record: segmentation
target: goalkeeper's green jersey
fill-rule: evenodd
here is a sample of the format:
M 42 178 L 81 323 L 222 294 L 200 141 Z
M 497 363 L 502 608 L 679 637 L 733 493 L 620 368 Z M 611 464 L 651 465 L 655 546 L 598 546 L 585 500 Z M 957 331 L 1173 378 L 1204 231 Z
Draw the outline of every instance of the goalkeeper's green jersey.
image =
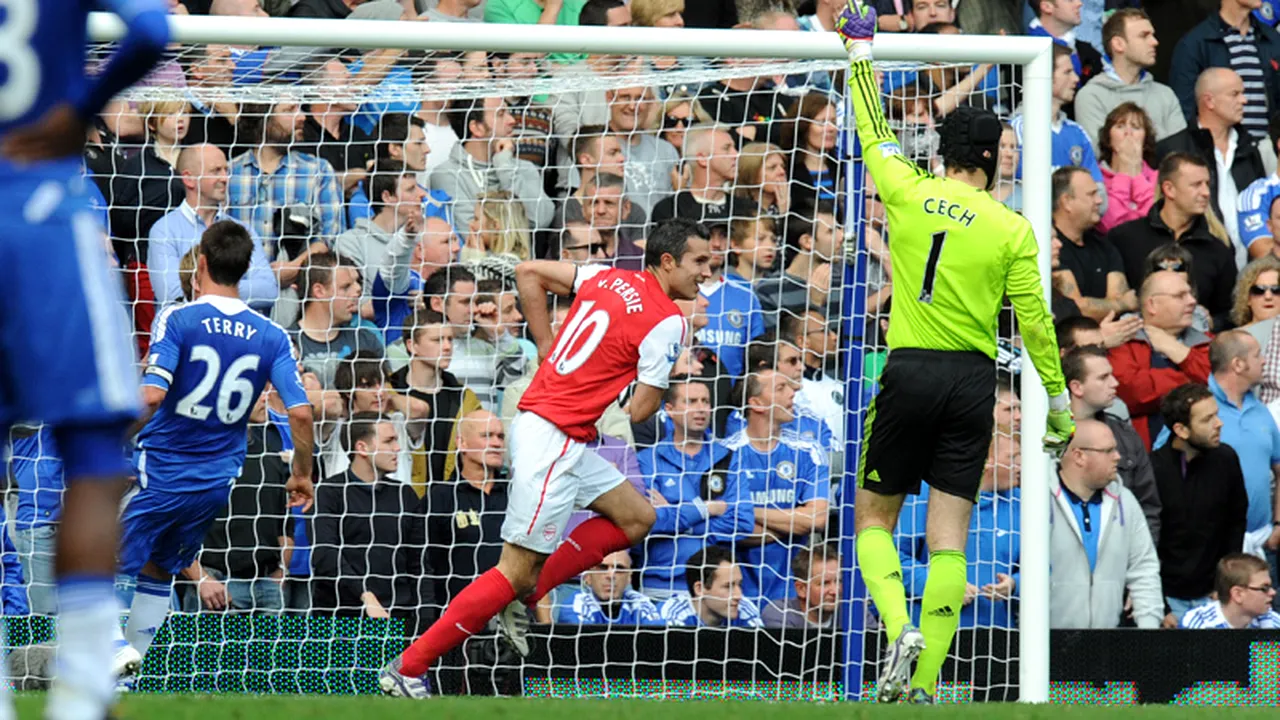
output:
M 937 177 L 903 156 L 899 143 L 886 122 L 871 61 L 852 62 L 849 83 L 863 159 L 887 212 L 894 289 L 887 340 L 890 349 L 913 348 L 943 351 L 977 351 L 996 358 L 998 318 L 1005 295 L 1010 299 L 1018 318 L 1025 348 L 1051 397 L 1065 390 L 1052 318 L 1044 298 L 1037 242 L 1029 222 L 981 190 L 956 180 Z

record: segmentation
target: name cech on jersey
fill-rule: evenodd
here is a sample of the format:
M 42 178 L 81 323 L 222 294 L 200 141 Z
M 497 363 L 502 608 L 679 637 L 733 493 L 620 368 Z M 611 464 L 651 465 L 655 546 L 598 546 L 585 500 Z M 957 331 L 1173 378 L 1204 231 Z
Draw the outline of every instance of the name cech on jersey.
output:
M 243 322 L 217 318 L 203 318 L 201 322 L 207 333 L 228 335 L 248 340 L 257 334 L 258 330 Z
M 633 314 L 645 311 L 639 291 L 623 278 L 615 277 L 610 278 L 606 277 L 598 282 L 597 287 L 615 292 L 623 301 L 626 306 L 626 314 Z
M 976 214 L 964 206 L 942 198 L 932 197 L 924 199 L 923 208 L 927 214 L 944 216 L 968 227 L 976 220 Z

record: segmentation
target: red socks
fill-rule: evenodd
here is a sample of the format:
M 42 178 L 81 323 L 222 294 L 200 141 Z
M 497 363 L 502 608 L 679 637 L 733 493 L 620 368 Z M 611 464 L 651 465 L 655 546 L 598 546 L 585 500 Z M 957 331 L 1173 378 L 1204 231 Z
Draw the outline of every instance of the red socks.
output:
M 604 517 L 594 517 L 580 524 L 548 559 L 541 572 L 534 592 L 525 601 L 531 608 L 556 587 L 600 563 L 603 558 L 611 553 L 630 548 L 632 544 L 628 537 L 616 524 Z
M 407 677 L 420 677 L 445 653 L 464 642 L 466 638 L 484 629 L 489 620 L 495 616 L 517 597 L 510 583 L 495 567 L 481 575 L 454 598 L 438 621 L 434 624 L 405 650 L 401 657 L 402 662 L 401 673 Z

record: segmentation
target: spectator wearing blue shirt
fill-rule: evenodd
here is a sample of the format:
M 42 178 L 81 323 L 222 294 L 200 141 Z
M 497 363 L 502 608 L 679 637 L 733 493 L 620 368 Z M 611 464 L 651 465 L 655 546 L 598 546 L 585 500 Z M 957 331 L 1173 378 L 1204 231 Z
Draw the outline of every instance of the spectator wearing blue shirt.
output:
M 1280 198 L 1280 173 L 1271 173 L 1252 182 L 1240 193 L 1238 203 L 1238 231 L 1240 243 L 1244 246 L 1250 259 L 1255 259 L 1274 252 L 1277 228 L 1273 226 L 1273 212 L 1276 199 Z M 1268 124 L 1269 141 L 1273 150 L 1280 146 L 1280 112 L 1271 118 Z
M 1052 117 L 1051 160 L 1053 169 L 1068 166 L 1077 166 L 1087 170 L 1098 184 L 1105 203 L 1099 213 L 1106 213 L 1106 190 L 1103 177 L 1096 156 L 1092 141 L 1083 127 L 1069 118 L 1063 107 L 1073 101 L 1079 77 L 1071 64 L 1071 53 L 1067 47 L 1054 43 L 1054 71 L 1052 79 Z M 1020 150 L 1024 141 L 1023 128 L 1026 116 L 1019 114 L 1012 118 L 1011 123 L 1015 131 Z
M 1275 552 L 1280 543 L 1280 528 L 1273 525 L 1275 518 L 1272 484 L 1280 470 L 1280 432 L 1270 411 L 1256 396 L 1254 390 L 1262 380 L 1263 362 L 1259 343 L 1253 336 L 1241 329 L 1218 334 L 1211 344 L 1209 354 L 1212 374 L 1208 384 L 1217 402 L 1219 418 L 1222 422 L 1221 442 L 1232 447 L 1237 454 L 1245 483 L 1248 502 L 1243 550 L 1254 555 L 1264 550 L 1274 567 Z
M 12 527 L 13 541 L 27 581 L 27 597 L 31 611 L 36 614 L 53 615 L 57 612 L 56 581 L 54 562 L 58 525 L 61 515 L 61 501 L 64 484 L 63 465 L 50 427 L 16 425 L 10 430 L 11 448 L 9 471 L 18 489 L 18 503 Z
M 745 366 L 745 350 L 748 342 L 761 335 L 765 329 L 764 317 L 760 303 L 750 286 L 732 280 L 726 275 L 727 245 L 727 235 L 712 231 L 712 278 L 701 285 L 701 294 L 707 298 L 708 304 L 704 312 L 708 323 L 696 332 L 697 344 L 715 352 L 727 372 L 734 376 L 741 376 Z
M 583 587 L 554 605 L 554 621 L 559 624 L 598 625 L 666 625 L 651 599 L 631 588 L 632 560 L 626 550 L 614 552 L 603 558 L 597 566 L 583 573 L 582 580 Z M 549 605 L 550 595 L 542 600 Z
M 1280 630 L 1280 614 L 1271 608 L 1277 593 L 1267 564 L 1255 555 L 1243 553 L 1230 553 L 1218 562 L 1215 584 L 1217 601 L 1191 609 L 1180 618 L 1179 627 L 1190 629 L 1255 629 Z
M 156 222 L 150 230 L 147 263 L 153 289 L 161 310 L 183 298 L 179 274 L 179 265 L 183 256 L 198 244 L 204 231 L 217 221 L 233 219 L 223 209 L 227 199 L 228 171 L 227 159 L 221 150 L 209 143 L 182 149 L 176 167 L 186 194 L 183 203 Z M 254 242 L 249 271 L 239 284 L 240 297 L 251 307 L 267 314 L 279 295 L 279 282 L 259 236 L 250 228 L 250 236 Z
M 737 544 L 746 548 L 744 559 L 744 596 L 750 599 L 782 600 L 792 591 L 789 570 L 793 554 L 809 545 L 811 534 L 824 530 L 827 524 L 830 492 L 829 469 L 825 455 L 817 445 L 783 432 L 782 426 L 794 419 L 794 382 L 774 369 L 749 373 L 735 388 L 735 405 L 743 408 L 746 422 L 744 428 L 724 442 L 736 454 L 728 472 L 739 475 L 754 507 L 755 526 L 752 535 Z
M 1077 40 L 1076 30 L 1082 23 L 1082 0 L 1032 0 L 1030 5 L 1037 15 L 1028 25 L 1028 35 L 1054 38 L 1055 44 L 1069 50 L 1073 68 L 1077 77 L 1077 84 L 1085 82 L 1100 73 L 1102 65 L 1101 54 L 1096 45 L 1100 45 L 1101 15 L 1095 16 L 1098 24 L 1093 26 L 1092 39 L 1094 45 Z
M 373 159 L 375 167 L 390 162 L 406 167 L 415 177 L 415 181 L 426 172 L 428 156 L 432 150 L 426 141 L 425 122 L 422 118 L 404 113 L 389 113 L 381 118 L 372 137 L 375 141 Z M 347 227 L 355 227 L 359 220 L 373 217 L 379 209 L 373 205 L 370 193 L 370 181 L 366 178 L 357 183 L 347 203 Z M 424 196 L 430 191 L 423 187 Z
M 968 561 L 965 603 L 960 612 L 960 627 L 1014 627 L 1016 623 L 1013 606 L 1018 586 L 1020 550 L 1020 444 L 1017 438 L 998 431 L 989 452 L 978 496 L 971 516 L 965 555 Z M 898 529 L 898 543 L 904 579 L 914 623 L 919 623 L 930 552 L 925 532 L 930 489 L 927 485 L 919 495 L 907 499 Z
M 796 390 L 792 411 L 794 418 L 782 425 L 782 434 L 817 446 L 822 452 L 835 452 L 841 450 L 832 429 L 825 420 L 800 404 L 805 368 L 801 350 L 789 341 L 777 339 L 776 333 L 771 331 L 760 336 L 748 346 L 746 372 L 750 373 L 765 370 L 775 370 L 789 379 Z M 730 412 L 726 426 L 726 437 L 733 436 L 747 424 L 742 410 L 735 408 Z
M 710 545 L 691 556 L 685 573 L 688 591 L 675 594 L 659 606 L 659 615 L 667 625 L 694 627 L 742 627 L 759 628 L 763 626 L 758 607 L 750 598 L 744 596 L 742 588 L 743 574 L 729 550 L 715 545 Z
M 672 382 L 665 393 L 662 437 L 656 444 L 640 448 L 638 455 L 640 472 L 648 484 L 647 492 L 655 507 L 657 519 L 642 547 L 643 559 L 641 587 L 652 598 L 663 600 L 686 588 L 685 569 L 689 559 L 709 542 L 731 546 L 736 539 L 748 537 L 755 523 L 751 505 L 747 502 L 739 477 L 727 471 L 733 455 L 725 446 L 715 440 L 710 428 L 712 419 L 711 389 L 707 384 L 697 381 Z

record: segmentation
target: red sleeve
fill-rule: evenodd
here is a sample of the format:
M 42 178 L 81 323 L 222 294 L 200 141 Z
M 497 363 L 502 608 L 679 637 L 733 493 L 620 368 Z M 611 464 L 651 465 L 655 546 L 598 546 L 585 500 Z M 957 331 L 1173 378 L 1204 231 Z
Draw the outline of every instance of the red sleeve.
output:
M 1182 369 L 1168 368 L 1154 368 L 1150 366 L 1151 348 L 1144 341 L 1135 340 L 1113 349 L 1109 354 L 1114 374 L 1119 384 L 1117 392 L 1133 415 L 1149 415 L 1158 412 L 1161 399 L 1171 390 L 1193 380 Z M 1208 364 L 1207 345 L 1193 348 L 1181 367 L 1199 370 L 1201 360 L 1205 375 L 1200 381 L 1207 381 Z M 1198 351 L 1201 357 L 1196 359 Z
M 1192 347 L 1190 353 L 1178 367 L 1188 376 L 1192 382 L 1207 383 L 1211 372 L 1209 357 L 1209 346 L 1205 344 Z

